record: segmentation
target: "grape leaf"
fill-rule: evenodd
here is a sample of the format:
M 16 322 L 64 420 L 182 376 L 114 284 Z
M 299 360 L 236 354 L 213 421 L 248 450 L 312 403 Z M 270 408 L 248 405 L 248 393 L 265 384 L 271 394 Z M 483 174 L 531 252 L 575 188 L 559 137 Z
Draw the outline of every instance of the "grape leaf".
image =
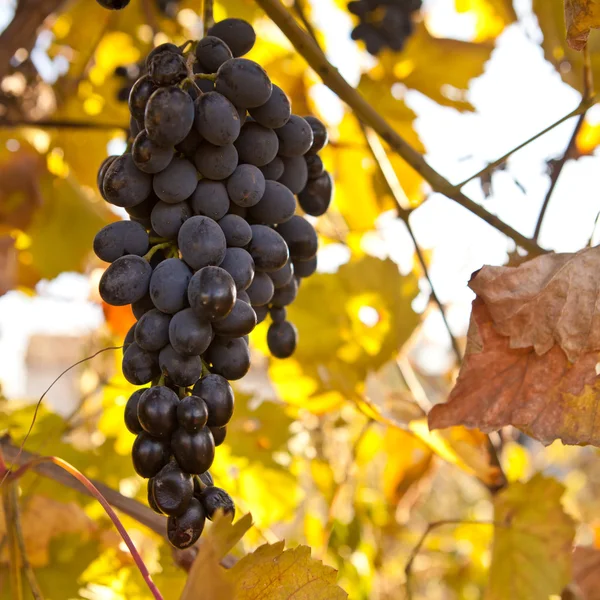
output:
M 469 12 L 475 19 L 475 41 L 481 41 L 491 39 L 495 39 L 504 29 L 508 25 L 516 21 L 517 17 L 511 0 L 455 0 L 456 10 L 459 12 Z
M 575 598 L 582 600 L 600 600 L 600 552 L 597 548 L 578 546 L 573 553 L 573 567 L 572 584 L 568 587 L 575 587 L 576 593 Z
M 346 592 L 336 585 L 337 571 L 330 567 L 323 565 L 321 561 L 311 558 L 311 549 L 305 546 L 284 550 L 284 541 L 273 544 L 266 544 L 258 548 L 255 552 L 244 557 L 231 569 L 226 574 L 226 578 L 235 585 L 235 600 L 286 600 L 292 597 L 296 600 L 332 600 L 348 598 Z
M 533 348 L 511 349 L 509 339 L 496 332 L 490 313 L 482 299 L 476 298 L 473 305 L 465 357 L 457 382 L 446 403 L 435 405 L 429 414 L 429 428 L 444 428 L 460 424 L 489 432 L 511 424 L 546 444 L 559 437 L 564 443 L 600 445 L 600 415 L 597 410 L 599 399 L 600 381 L 595 368 L 600 358 L 600 352 L 584 353 L 575 363 L 570 364 L 564 352 L 556 345 L 542 356 L 537 355 Z
M 595 0 L 565 0 L 565 17 L 567 28 L 567 42 L 572 49 L 580 51 L 585 47 L 591 28 L 600 28 L 600 4 Z
M 600 320 L 598 313 L 600 298 L 600 247 L 583 249 L 576 253 L 549 253 L 530 260 L 517 267 L 484 266 L 472 279 L 469 285 L 477 295 L 483 299 L 491 315 L 497 332 L 510 338 L 510 347 L 515 349 L 533 347 L 538 355 L 543 355 L 556 343 L 562 348 L 571 362 L 575 362 L 583 353 L 600 350 Z
M 571 569 L 571 552 L 575 531 L 574 522 L 564 511 L 560 503 L 565 488 L 555 480 L 538 474 L 526 483 L 514 483 L 497 495 L 494 501 L 494 520 L 496 524 L 488 584 L 484 600 L 530 600 L 545 599 L 554 594 L 559 595 L 566 584 L 570 581 Z

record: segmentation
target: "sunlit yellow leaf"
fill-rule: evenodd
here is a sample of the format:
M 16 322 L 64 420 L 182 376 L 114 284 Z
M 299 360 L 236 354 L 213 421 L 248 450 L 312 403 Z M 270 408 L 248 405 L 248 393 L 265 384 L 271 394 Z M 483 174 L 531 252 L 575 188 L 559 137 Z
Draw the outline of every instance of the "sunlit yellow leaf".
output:
M 495 39 L 503 30 L 508 25 L 516 21 L 517 17 L 511 0 L 455 0 L 457 12 L 470 13 L 476 18 L 476 32 L 474 41 L 482 41 L 490 39 Z

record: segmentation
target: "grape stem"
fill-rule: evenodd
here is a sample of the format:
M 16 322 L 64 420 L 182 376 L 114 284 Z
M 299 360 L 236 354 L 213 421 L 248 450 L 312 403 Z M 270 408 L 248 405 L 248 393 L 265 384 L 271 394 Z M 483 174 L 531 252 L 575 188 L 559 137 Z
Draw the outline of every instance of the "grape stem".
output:
M 209 28 L 214 24 L 214 20 L 213 9 L 214 0 L 203 0 L 203 4 L 204 4 L 202 13 L 203 15 L 203 35 L 206 36 Z
M 349 84 L 335 67 L 330 63 L 313 38 L 300 27 L 291 13 L 279 0 L 255 0 L 258 4 L 289 40 L 298 52 L 320 77 L 325 85 L 350 107 L 361 121 L 372 128 L 384 141 L 418 173 L 428 182 L 435 192 L 441 193 L 459 204 L 510 238 L 519 246 L 526 250 L 533 256 L 547 252 L 535 242 L 519 232 L 461 192 L 460 187 L 451 183 L 427 163 L 424 157 L 393 129 L 374 107 L 369 104 L 360 93 Z
M 209 80 L 214 82 L 217 78 L 217 74 L 216 73 L 210 74 L 201 73 L 197 73 L 195 74 L 194 75 L 194 79 L 200 79 Z
M 58 457 L 51 456 L 49 457 L 40 457 L 26 463 L 13 472 L 8 475 L 7 483 L 14 483 L 30 469 L 42 463 L 48 462 L 53 463 L 70 474 L 82 484 L 92 496 L 96 498 L 114 524 L 128 548 L 140 572 L 152 594 L 156 600 L 163 600 L 162 595 L 152 580 L 151 576 L 143 560 L 126 530 L 119 518 L 106 499 L 88 478 L 73 466 Z
M 145 260 L 149 262 L 151 260 L 155 253 L 162 249 L 171 248 L 169 247 L 173 246 L 173 242 L 169 241 L 169 242 L 160 243 L 152 247 L 144 257 Z

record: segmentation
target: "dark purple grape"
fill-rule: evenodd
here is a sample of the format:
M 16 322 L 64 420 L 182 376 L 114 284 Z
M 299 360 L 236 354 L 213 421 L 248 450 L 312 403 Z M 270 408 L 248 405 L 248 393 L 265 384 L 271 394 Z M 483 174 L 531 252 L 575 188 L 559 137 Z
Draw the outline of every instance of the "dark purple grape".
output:
M 309 123 L 304 119 L 297 115 L 292 115 L 284 126 L 276 130 L 276 134 L 279 140 L 279 155 L 286 157 L 302 156 L 310 149 L 313 143 L 313 132 Z
M 308 180 L 308 170 L 305 158 L 304 156 L 297 156 L 293 157 L 283 157 L 284 168 L 284 172 L 281 176 L 278 181 L 287 187 L 294 194 L 300 193 L 304 188 Z
M 196 383 L 193 390 L 194 395 L 203 399 L 206 404 L 208 412 L 208 419 L 207 423 L 209 427 L 221 427 L 226 425 L 230 420 L 233 414 L 235 401 L 233 389 L 226 378 L 216 374 L 209 374 Z
M 222 64 L 218 70 L 215 85 L 216 91 L 228 98 L 235 106 L 249 109 L 261 106 L 269 100 L 272 92 L 272 84 L 265 70 L 256 62 L 242 58 L 234 58 Z
M 104 198 L 103 186 L 104 178 L 106 173 L 113 162 L 113 161 L 119 157 L 115 155 L 111 155 L 104 159 L 99 168 L 96 181 L 100 193 Z
M 226 317 L 232 310 L 237 296 L 235 283 L 230 274 L 220 267 L 209 266 L 201 269 L 190 279 L 188 290 L 189 305 L 200 318 L 213 321 Z
M 158 236 L 169 239 L 176 239 L 180 229 L 184 222 L 193 215 L 187 202 L 181 202 L 174 204 L 161 201 L 155 205 L 151 215 L 151 223 L 154 230 Z
M 156 91 L 157 87 L 148 75 L 144 75 L 136 81 L 131 89 L 128 102 L 131 115 L 138 121 L 142 123 L 144 122 L 144 118 L 146 106 L 151 95 Z
M 199 356 L 185 356 L 180 354 L 169 344 L 160 351 L 159 358 L 159 363 L 161 371 L 167 374 L 171 381 L 176 385 L 180 387 L 187 387 L 194 384 L 200 378 L 202 371 L 202 362 Z
M 179 152 L 183 153 L 187 158 L 193 160 L 196 151 L 202 139 L 200 135 L 195 128 L 192 128 L 184 140 L 177 145 L 176 148 Z
M 197 270 L 207 266 L 218 266 L 225 257 L 226 249 L 226 242 L 224 234 L 218 224 L 210 218 L 205 216 L 193 216 L 182 225 L 178 237 L 178 246 L 184 261 L 193 269 Z
M 297 277 L 301 278 L 305 278 L 310 276 L 315 273 L 317 266 L 317 260 L 316 256 L 311 259 L 304 261 L 294 261 L 294 272 Z
M 285 321 L 287 317 L 287 311 L 285 307 L 272 307 L 270 310 L 270 315 L 273 323 L 281 323 Z
M 227 432 L 227 427 L 226 426 L 222 427 L 211 427 L 210 430 L 213 435 L 214 442 L 216 447 L 222 444 L 225 440 Z
M 233 309 L 227 317 L 213 323 L 213 328 L 216 334 L 225 337 L 241 337 L 252 332 L 256 325 L 256 315 L 252 307 L 244 301 L 237 299 Z
M 169 516 L 167 520 L 167 531 L 169 542 L 175 547 L 179 549 L 184 549 L 190 547 L 199 539 L 204 527 L 206 518 L 204 510 L 200 502 L 196 498 L 192 498 L 185 513 L 179 517 Z
M 194 156 L 194 162 L 196 167 L 203 177 L 214 180 L 223 180 L 229 177 L 235 170 L 238 165 L 238 153 L 236 148 L 232 143 L 224 146 L 217 146 L 202 140 Z
M 252 282 L 255 274 L 254 266 L 254 262 L 250 254 L 244 248 L 228 248 L 226 252 L 225 257 L 220 266 L 230 274 L 233 279 L 238 291 L 246 290 Z
M 267 273 L 261 272 L 256 273 L 253 282 L 246 290 L 250 298 L 252 306 L 263 306 L 269 304 L 274 294 L 275 290 L 273 282 Z
M 195 166 L 189 160 L 178 158 L 174 158 L 168 166 L 162 171 L 154 176 L 153 181 L 153 187 L 154 191 L 159 198 L 165 202 L 174 204 L 184 201 L 191 196 L 196 188 L 198 182 L 198 178 Z
M 254 308 L 255 312 L 257 316 L 257 324 L 259 324 L 263 322 L 266 318 L 269 312 L 269 310 L 268 306 L 260 306 Z
M 297 343 L 297 331 L 293 324 L 287 321 L 281 322 L 273 322 L 268 329 L 267 338 L 267 344 L 271 353 L 274 357 L 282 359 L 290 357 L 294 353 Z
M 277 307 L 282 307 L 290 305 L 296 298 L 298 291 L 298 280 L 293 276 L 288 284 L 277 289 L 276 289 L 271 302 L 272 306 Z
M 212 486 L 205 489 L 202 492 L 199 499 L 204 509 L 206 515 L 209 520 L 212 520 L 218 510 L 222 511 L 225 515 L 231 515 L 231 519 L 233 519 L 235 515 L 235 506 L 233 501 L 229 495 L 225 491 L 220 488 Z
M 328 144 L 328 132 L 326 127 L 320 120 L 313 116 L 305 116 L 304 118 L 311 128 L 313 133 L 313 142 L 308 152 L 313 155 L 323 149 Z
M 187 308 L 175 314 L 170 323 L 168 337 L 172 346 L 176 352 L 184 356 L 189 356 L 200 355 L 206 351 L 212 339 L 212 328 L 210 322 L 198 318 L 191 308 Z
M 209 35 L 198 42 L 195 52 L 197 60 L 201 68 L 207 73 L 215 73 L 222 64 L 234 57 L 227 44 L 220 38 Z
M 149 311 L 155 308 L 149 293 L 141 299 L 137 301 L 132 304 L 132 311 L 136 319 L 140 320 L 139 319 L 145 314 Z
M 258 107 L 249 110 L 250 114 L 257 122 L 266 127 L 276 129 L 285 125 L 291 116 L 291 103 L 285 92 L 279 87 L 273 84 L 272 93 L 268 101 L 264 104 Z
M 164 466 L 153 478 L 153 494 L 155 503 L 162 513 L 171 516 L 179 516 L 185 513 L 193 497 L 194 485 L 192 475 L 183 472 L 179 466 L 175 461 L 171 461 Z
M 170 163 L 174 155 L 174 149 L 171 147 L 166 147 L 160 146 L 155 142 L 149 138 L 145 130 L 142 130 L 136 137 L 132 147 L 132 157 L 137 168 L 146 173 L 154 174 L 164 170 Z
M 157 196 L 152 191 L 146 200 L 132 207 L 126 207 L 125 210 L 129 214 L 131 219 L 136 221 L 144 226 L 144 222 L 148 221 L 149 222 L 152 209 L 159 200 Z M 150 227 L 146 227 L 148 230 Z
M 156 503 L 154 497 L 154 478 L 149 478 L 147 486 L 147 498 L 148 504 L 151 509 L 158 514 L 162 514 L 162 512 Z
M 279 182 L 268 180 L 265 183 L 265 191 L 260 201 L 255 205 L 250 207 L 248 211 L 249 217 L 257 223 L 270 225 L 283 223 L 293 217 L 296 207 L 296 200 L 292 192 L 286 186 Z
M 156 438 L 169 438 L 177 427 L 177 408 L 179 401 L 177 394 L 170 389 L 164 386 L 154 386 L 145 391 L 140 398 L 138 404 L 138 419 L 143 429 L 149 434 Z
M 215 181 L 208 179 L 201 179 L 198 183 L 195 191 L 190 199 L 190 203 L 192 210 L 195 215 L 203 215 L 217 221 L 225 217 L 229 209 L 230 203 L 229 198 L 225 184 L 220 181 Z
M 138 345 L 145 350 L 152 352 L 157 352 L 169 343 L 169 325 L 172 317 L 154 308 L 143 315 L 138 322 L 135 333 L 135 340 Z
M 152 187 L 152 177 L 148 174 L 144 173 L 137 168 L 130 153 L 118 157 L 111 163 L 104 176 L 103 183 L 103 197 L 111 204 L 124 208 L 132 207 L 143 202 L 150 194 Z
M 120 10 L 124 8 L 129 4 L 130 0 L 96 0 L 101 7 L 111 10 Z
M 131 395 L 126 404 L 124 414 L 124 421 L 127 428 L 131 433 L 136 434 L 142 433 L 143 429 L 138 419 L 137 410 L 139 399 L 146 390 L 146 388 L 137 390 Z
M 187 306 L 187 287 L 192 275 L 191 271 L 188 267 L 182 260 L 175 258 L 171 258 L 163 261 L 155 268 L 150 281 L 150 295 L 155 306 L 161 311 L 168 314 L 174 314 Z
M 141 477 L 148 478 L 153 477 L 168 463 L 170 452 L 169 441 L 157 439 L 144 432 L 137 436 L 132 448 L 132 456 L 134 469 Z
M 322 159 L 316 154 L 309 154 L 304 157 L 307 167 L 308 179 L 316 179 L 324 173 L 324 165 Z
M 160 54 L 167 52 L 173 54 L 182 54 L 181 49 L 176 45 L 172 43 L 166 42 L 168 43 L 163 43 L 157 46 L 150 51 L 145 60 L 145 65 L 147 69 L 150 67 L 150 64 L 154 57 Z
M 115 260 L 106 270 L 100 279 L 99 290 L 100 295 L 106 303 L 115 306 L 123 306 L 138 301 L 147 294 L 152 273 L 152 269 L 149 263 L 142 257 L 135 255 L 125 255 Z
M 291 259 L 300 261 L 309 260 L 315 257 L 318 249 L 318 240 L 316 232 L 314 228 L 307 220 L 300 216 L 294 215 L 291 219 L 277 227 L 278 232 L 286 242 L 288 246 Z
M 207 426 L 196 433 L 190 433 L 180 428 L 174 434 L 171 441 L 172 449 L 174 455 L 180 467 L 186 472 L 192 474 L 201 474 L 208 470 L 212 464 L 214 459 L 215 449 L 213 437 Z
M 149 246 L 149 238 L 145 229 L 138 223 L 131 221 L 118 221 L 105 226 L 94 237 L 93 248 L 95 253 L 100 259 L 111 263 L 126 255 L 132 255 L 143 256 L 148 252 Z
M 217 222 L 223 231 L 226 241 L 228 247 L 244 247 L 251 241 L 252 233 L 250 226 L 245 219 L 234 214 L 227 214 Z
M 279 270 L 285 265 L 289 257 L 289 251 L 284 239 L 274 230 L 264 225 L 252 225 L 252 240 L 247 248 L 254 261 L 256 270 L 270 272 Z
M 266 165 L 259 167 L 264 176 L 266 180 L 278 181 L 283 174 L 284 170 L 284 163 L 280 157 L 276 156 L 271 162 Z
M 294 275 L 294 266 L 289 260 L 281 269 L 267 273 L 272 280 L 275 288 L 276 289 L 280 288 L 286 285 L 290 282 Z
M 206 140 L 212 144 L 219 146 L 224 146 L 233 143 L 237 138 L 239 134 L 241 126 L 238 112 L 235 106 L 224 96 L 216 92 L 210 92 L 200 95 L 195 103 L 195 127 L 199 134 Z
M 134 385 L 144 385 L 151 382 L 154 378 L 160 374 L 160 370 L 156 354 L 144 350 L 137 345 L 134 341 L 127 349 L 123 357 L 122 364 L 122 369 L 125 379 Z
M 205 355 L 206 360 L 212 365 L 211 371 L 224 377 L 229 380 L 235 380 L 240 379 L 245 376 L 250 367 L 250 353 L 247 345 L 242 338 L 236 338 L 232 339 L 216 337 L 211 344 Z
M 194 108 L 194 103 L 189 94 L 177 87 L 164 87 L 156 90 L 149 98 L 146 106 L 144 120 L 145 128 L 150 139 L 163 146 L 174 146 L 180 143 L 186 138 L 193 126 L 195 113 Z
M 207 423 L 209 414 L 206 404 L 202 398 L 192 395 L 182 399 L 178 405 L 177 410 L 177 418 L 180 426 L 189 433 L 195 433 L 201 430 Z
M 213 25 L 207 32 L 209 36 L 213 36 L 223 40 L 230 49 L 234 57 L 239 57 L 249 52 L 253 47 L 256 40 L 256 35 L 251 25 L 247 22 L 241 19 L 233 18 L 227 18 Z
M 257 167 L 250 164 L 243 164 L 238 166 L 229 178 L 227 182 L 227 192 L 232 202 L 242 207 L 250 207 L 256 205 L 261 199 L 265 191 L 266 182 L 262 172 Z
M 264 127 L 258 123 L 253 121 L 247 121 L 241 129 L 240 134 L 235 144 L 239 157 L 239 161 L 260 167 L 267 165 L 276 158 L 279 147 L 279 140 L 274 130 Z
M 169 51 L 162 51 L 148 58 L 147 61 L 148 74 L 151 80 L 156 84 L 160 86 L 169 86 L 181 82 L 187 75 L 185 60 L 180 54 Z
M 312 216 L 321 216 L 326 212 L 331 202 L 333 191 L 333 182 L 329 173 L 325 171 L 324 174 L 315 179 L 309 180 L 303 191 L 299 193 L 298 198 L 300 206 L 304 212 Z

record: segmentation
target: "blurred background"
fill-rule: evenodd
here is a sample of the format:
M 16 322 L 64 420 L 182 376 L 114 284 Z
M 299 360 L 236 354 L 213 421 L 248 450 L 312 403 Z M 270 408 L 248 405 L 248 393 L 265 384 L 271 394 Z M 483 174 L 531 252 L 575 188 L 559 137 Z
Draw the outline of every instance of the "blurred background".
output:
M 314 555 L 340 570 L 340 582 L 352 598 L 402 599 L 405 561 L 427 523 L 439 519 L 490 519 L 488 485 L 492 479 L 485 436 L 461 428 L 429 433 L 424 416 L 431 405 L 445 399 L 458 369 L 451 339 L 415 250 L 415 239 L 458 346 L 463 348 L 473 294 L 467 287 L 470 274 L 485 264 L 503 265 L 520 260 L 514 242 L 450 200 L 432 191 L 399 157 L 387 151 L 306 65 L 276 27 L 251 0 L 215 1 L 215 20 L 234 15 L 252 21 L 259 39 L 250 54 L 291 97 L 294 113 L 317 115 L 329 126 L 331 145 L 321 154 L 337 185 L 329 215 L 313 220 L 320 234 L 319 274 L 306 282 L 289 314 L 301 337 L 295 357 L 282 361 L 267 359 L 264 325 L 252 333 L 253 368 L 237 386 L 236 415 L 214 466 L 215 481 L 233 495 L 240 513 L 252 512 L 256 525 L 244 539 L 244 550 L 278 539 L 311 545 Z M 151 47 L 170 40 L 180 44 L 203 34 L 198 0 L 133 0 L 124 11 L 109 12 L 90 0 L 0 0 L 0 428 L 20 442 L 32 419 L 33 405 L 56 376 L 75 362 L 105 346 L 118 345 L 134 320 L 129 308 L 103 306 L 96 289 L 105 266 L 90 252 L 95 231 L 127 214 L 103 202 L 95 183 L 98 166 L 107 155 L 125 151 L 128 135 L 127 95 Z M 360 5 L 342 0 L 285 1 L 299 23 L 309 23 L 330 61 L 439 172 L 455 184 L 466 179 L 577 107 L 583 86 L 583 57 L 566 47 L 563 0 L 427 0 L 412 2 L 402 34 L 360 22 Z M 23 480 L 23 522 L 31 560 L 43 586 L 62 590 L 55 598 L 147 598 L 144 584 L 96 503 L 56 484 L 32 475 Z M 145 489 L 131 467 L 129 452 L 133 438 L 122 425 L 122 408 L 133 389 L 119 373 L 120 352 L 108 352 L 65 375 L 45 399 L 26 449 L 43 454 L 56 454 L 129 497 L 144 501 Z M 529 238 L 533 235 L 553 172 L 573 133 L 576 119 L 569 120 L 464 186 L 465 193 Z M 570 253 L 598 240 L 600 109 L 592 106 L 581 125 L 540 229 L 539 244 L 548 249 Z M 510 430 L 493 437 L 509 480 L 520 480 L 541 469 L 567 484 L 567 509 L 586 524 L 579 527 L 578 542 L 593 543 L 600 532 L 597 515 L 600 468 L 593 448 L 567 448 L 557 443 L 545 449 Z M 414 565 L 415 598 L 481 598 L 489 564 L 491 528 L 467 524 L 434 531 Z M 164 541 L 129 518 L 124 520 L 167 598 L 177 598 L 186 579 Z M 600 34 L 592 32 L 589 44 L 594 74 L 600 75 Z M 6 577 L 7 549 L 0 545 L 0 584 Z M 410 206 L 409 222 L 414 239 L 397 211 Z

